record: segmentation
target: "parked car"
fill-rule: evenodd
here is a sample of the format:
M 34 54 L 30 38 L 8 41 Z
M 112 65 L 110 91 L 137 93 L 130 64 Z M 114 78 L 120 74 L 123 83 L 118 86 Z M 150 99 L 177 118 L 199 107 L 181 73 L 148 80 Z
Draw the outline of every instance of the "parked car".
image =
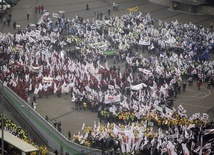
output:
M 4 0 L 5 2 L 12 6 L 17 5 L 17 0 Z
M 0 1 L 0 10 L 2 11 L 3 9 L 3 11 L 11 8 L 11 6 L 7 3 L 4 1 Z

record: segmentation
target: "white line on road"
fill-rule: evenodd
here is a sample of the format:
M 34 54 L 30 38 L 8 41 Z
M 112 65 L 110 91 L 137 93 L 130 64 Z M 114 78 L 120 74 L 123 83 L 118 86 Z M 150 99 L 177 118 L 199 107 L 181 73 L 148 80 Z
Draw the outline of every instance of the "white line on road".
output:
M 197 93 L 196 95 L 192 96 L 193 98 L 203 93 L 201 92 Z M 206 94 L 205 93 L 205 95 L 206 95 Z
M 182 99 L 177 102 L 179 102 L 192 101 L 202 99 L 208 97 L 209 95 L 210 97 L 211 91 L 205 87 L 202 87 L 201 85 L 201 92 L 197 90 L 188 89 L 188 91 L 197 92 L 197 94 L 192 96 L 188 96 L 192 98 L 182 100 Z M 204 94 L 200 96 L 202 97 L 196 97 L 201 94 L 202 94 Z M 208 92 L 202 92 L 202 90 L 206 91 Z M 184 95 L 184 97 L 188 97 L 186 96 Z
M 205 106 L 192 104 L 184 103 L 183 102 L 182 105 L 186 105 L 200 108 L 211 109 L 212 107 Z M 175 103 L 181 104 L 180 102 L 176 102 L 175 100 Z

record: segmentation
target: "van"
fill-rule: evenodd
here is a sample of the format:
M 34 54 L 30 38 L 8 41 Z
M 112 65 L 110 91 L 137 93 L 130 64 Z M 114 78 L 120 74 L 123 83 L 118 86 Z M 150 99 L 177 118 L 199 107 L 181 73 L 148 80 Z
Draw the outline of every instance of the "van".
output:
M 11 8 L 11 6 L 9 4 L 2 0 L 0 0 L 0 10 L 6 10 Z

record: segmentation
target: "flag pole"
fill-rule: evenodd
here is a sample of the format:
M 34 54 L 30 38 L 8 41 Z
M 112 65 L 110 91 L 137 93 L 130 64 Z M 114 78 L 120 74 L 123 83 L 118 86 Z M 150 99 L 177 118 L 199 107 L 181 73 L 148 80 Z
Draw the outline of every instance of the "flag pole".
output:
M 2 116 L 1 125 L 1 155 L 4 155 L 4 102 L 3 104 L 4 100 L 4 86 L 3 82 L 4 80 L 3 65 L 2 66 L 2 71 L 3 77 L 1 83 L 2 81 L 2 86 L 1 84 L 2 87 L 1 92 L 2 96 L 1 94 L 2 100 L 1 118 Z
M 203 148 L 202 150 L 203 144 L 203 135 L 201 135 L 200 144 L 200 148 L 201 146 L 200 150 L 199 155 L 202 155 L 202 152 Z

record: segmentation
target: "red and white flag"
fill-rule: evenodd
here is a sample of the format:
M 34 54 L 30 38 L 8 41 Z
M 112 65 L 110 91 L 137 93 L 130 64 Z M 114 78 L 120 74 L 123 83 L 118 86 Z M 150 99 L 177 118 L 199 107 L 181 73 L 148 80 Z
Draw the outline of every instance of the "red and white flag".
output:
M 213 134 L 214 134 L 214 129 L 205 129 L 205 131 L 204 135 Z
M 49 12 L 45 12 L 38 21 L 37 24 L 39 24 L 39 25 L 44 22 L 44 21 L 49 14 Z
M 114 89 L 114 86 L 112 85 L 108 85 L 108 89 Z
M 210 155 L 211 151 L 211 149 L 209 149 L 202 155 Z
M 168 141 L 167 148 L 168 150 L 168 154 L 171 155 L 177 155 L 177 154 L 174 149 L 175 149 L 175 148 L 174 144 L 170 141 Z
M 202 149 L 210 149 L 211 147 L 211 143 L 208 143 L 204 145 Z
M 189 155 L 190 154 L 188 149 L 186 145 L 187 144 L 183 144 L 182 142 L 182 145 L 183 155 Z
M 199 145 L 195 150 L 192 150 L 196 153 L 198 153 L 201 148 Z
M 122 153 L 125 153 L 126 152 L 125 145 L 123 138 L 120 134 L 119 136 L 119 140 L 121 148 Z

